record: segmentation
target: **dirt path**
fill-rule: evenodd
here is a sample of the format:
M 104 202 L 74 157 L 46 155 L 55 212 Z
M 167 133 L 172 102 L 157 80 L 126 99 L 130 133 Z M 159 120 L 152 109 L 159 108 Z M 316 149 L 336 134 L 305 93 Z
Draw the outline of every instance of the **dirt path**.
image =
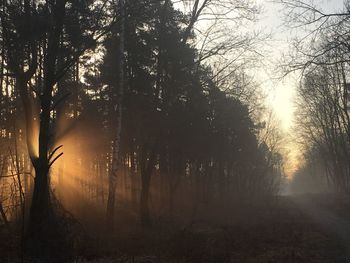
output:
M 350 262 L 350 219 L 346 219 L 339 216 L 329 209 L 321 204 L 317 199 L 314 199 L 307 196 L 293 196 L 292 199 L 299 209 L 315 222 L 328 232 L 333 235 L 342 243 L 340 243 L 345 249 L 346 255 L 344 255 L 345 262 Z

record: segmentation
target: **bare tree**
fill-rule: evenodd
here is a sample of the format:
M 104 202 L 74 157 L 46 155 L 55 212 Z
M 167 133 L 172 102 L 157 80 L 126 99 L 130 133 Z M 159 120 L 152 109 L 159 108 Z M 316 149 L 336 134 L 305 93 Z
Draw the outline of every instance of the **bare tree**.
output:
M 64 154 L 60 151 L 62 145 L 56 146 L 52 136 L 56 133 L 52 128 L 54 112 L 59 104 L 66 98 L 66 94 L 57 94 L 56 84 L 77 61 L 86 50 L 94 48 L 97 40 L 104 34 L 106 29 L 98 24 L 90 25 L 87 15 L 96 11 L 98 15 L 105 4 L 92 6 L 86 5 L 82 9 L 66 0 L 50 1 L 3 1 L 1 7 L 1 28 L 3 45 L 7 48 L 4 55 L 9 75 L 15 79 L 16 88 L 19 92 L 25 114 L 28 152 L 35 171 L 34 187 L 30 211 L 27 237 L 28 237 L 27 247 L 29 253 L 39 257 L 46 257 L 52 247 L 49 243 L 50 233 L 58 236 L 60 230 L 55 227 L 56 223 L 51 205 L 49 173 L 51 166 Z M 86 32 L 79 32 L 74 36 L 70 35 L 70 26 L 72 26 L 72 18 L 80 12 L 86 18 L 79 20 L 82 30 L 86 30 L 91 34 L 83 36 Z M 79 40 L 75 42 L 72 38 L 80 36 Z M 98 22 L 103 24 L 103 20 Z
M 298 30 L 298 36 L 292 40 L 292 51 L 284 57 L 282 64 L 286 73 L 299 70 L 305 72 L 323 65 L 332 65 L 340 63 L 349 63 L 348 51 L 349 47 L 348 41 L 349 37 L 348 31 L 350 19 L 349 5 L 349 1 L 345 1 L 343 9 L 332 13 L 325 12 L 311 1 L 280 0 L 285 10 L 285 15 L 286 25 L 295 30 Z M 340 55 L 334 56 L 335 52 Z

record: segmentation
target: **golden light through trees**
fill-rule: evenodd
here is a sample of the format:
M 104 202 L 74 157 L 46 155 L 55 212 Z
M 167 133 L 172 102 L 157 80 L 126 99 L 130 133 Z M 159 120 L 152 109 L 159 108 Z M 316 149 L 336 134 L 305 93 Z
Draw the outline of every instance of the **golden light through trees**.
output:
M 102 254 L 128 250 L 133 258 L 134 248 L 146 245 L 145 252 L 154 244 L 154 253 L 168 253 L 167 257 L 175 251 L 192 250 L 191 245 L 206 246 L 206 251 L 183 257 L 181 262 L 240 262 L 238 255 L 226 249 L 237 243 L 232 241 L 245 221 L 262 222 L 266 216 L 283 221 L 292 222 L 297 208 L 290 205 L 299 201 L 281 195 L 287 184 L 306 189 L 315 182 L 315 191 L 331 191 L 344 194 L 350 186 L 350 132 L 349 91 L 348 21 L 350 4 L 345 2 L 342 13 L 323 13 L 320 5 L 302 0 L 282 0 L 273 3 L 256 0 L 163 0 L 74 1 L 70 0 L 4 0 L 0 4 L 0 253 L 5 251 L 10 262 L 14 256 L 2 249 L 2 240 L 11 240 L 21 259 L 57 263 L 89 259 L 89 247 L 98 258 Z M 237 224 L 238 229 L 226 231 L 227 225 Z M 181 228 L 174 238 L 168 233 Z M 284 203 L 291 212 L 281 212 Z M 177 240 L 193 239 L 189 244 Z M 98 242 L 106 246 L 99 249 Z

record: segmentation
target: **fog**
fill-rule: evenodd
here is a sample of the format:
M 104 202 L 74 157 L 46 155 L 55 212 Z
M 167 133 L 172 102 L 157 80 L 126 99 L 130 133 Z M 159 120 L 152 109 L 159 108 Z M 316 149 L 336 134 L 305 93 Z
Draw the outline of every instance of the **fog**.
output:
M 0 5 L 0 262 L 267 262 L 349 262 L 349 243 L 350 130 L 348 70 L 349 2 L 343 4 L 287 0 L 265 4 L 260 1 L 248 0 L 221 1 L 215 0 L 171 1 L 136 0 L 100 1 L 23 1 L 5 0 Z M 284 32 L 273 31 L 283 21 Z M 280 18 L 271 18 L 278 12 Z

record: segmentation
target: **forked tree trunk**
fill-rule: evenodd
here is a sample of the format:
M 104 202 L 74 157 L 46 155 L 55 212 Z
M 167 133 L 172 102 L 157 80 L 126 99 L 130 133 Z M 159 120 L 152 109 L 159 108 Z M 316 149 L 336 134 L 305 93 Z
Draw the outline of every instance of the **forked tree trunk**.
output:
M 43 131 L 45 128 L 48 129 L 49 121 L 45 113 L 41 115 L 41 126 L 39 138 L 39 157 L 32 162 L 35 170 L 34 188 L 33 190 L 32 201 L 30 209 L 29 220 L 26 245 L 28 254 L 35 258 L 39 258 L 44 259 L 49 257 L 51 249 L 50 244 L 50 238 L 56 238 L 52 234 L 55 230 L 56 227 L 54 223 L 53 213 L 50 198 L 49 175 L 49 160 L 47 156 L 48 150 L 49 136 L 47 130 Z
M 44 60 L 44 67 L 42 95 L 39 97 L 40 103 L 40 113 L 39 140 L 33 142 L 29 140 L 34 138 L 32 137 L 28 139 L 28 147 L 31 160 L 35 170 L 35 179 L 31 206 L 30 211 L 26 246 L 28 254 L 32 257 L 47 260 L 52 255 L 57 254 L 57 248 L 53 244 L 57 245 L 59 241 L 59 237 L 62 233 L 59 232 L 58 225 L 53 215 L 52 205 L 50 201 L 49 171 L 50 167 L 63 153 L 52 159 L 51 159 L 59 147 L 49 154 L 51 138 L 51 115 L 53 96 L 52 91 L 55 84 L 55 71 L 59 46 L 59 39 L 62 32 L 65 13 L 65 1 L 58 1 L 54 7 L 52 14 L 55 25 L 54 30 L 48 35 L 47 49 Z M 21 96 L 26 114 L 27 132 L 32 132 L 34 112 L 28 92 L 27 84 L 30 78 L 24 80 L 18 77 L 20 88 Z M 38 144 L 38 152 L 33 151 L 31 144 Z
M 43 253 L 49 254 L 51 249 L 48 245 L 49 239 L 52 233 L 54 226 L 52 209 L 50 199 L 49 174 L 50 162 L 48 154 L 49 152 L 50 132 L 50 104 L 52 96 L 50 86 L 47 86 L 47 90 L 42 97 L 41 106 L 40 122 L 39 141 L 39 153 L 38 157 L 32 157 L 32 161 L 35 171 L 34 186 L 29 218 L 27 247 L 32 256 L 41 258 L 45 258 L 50 255 L 43 255 Z

